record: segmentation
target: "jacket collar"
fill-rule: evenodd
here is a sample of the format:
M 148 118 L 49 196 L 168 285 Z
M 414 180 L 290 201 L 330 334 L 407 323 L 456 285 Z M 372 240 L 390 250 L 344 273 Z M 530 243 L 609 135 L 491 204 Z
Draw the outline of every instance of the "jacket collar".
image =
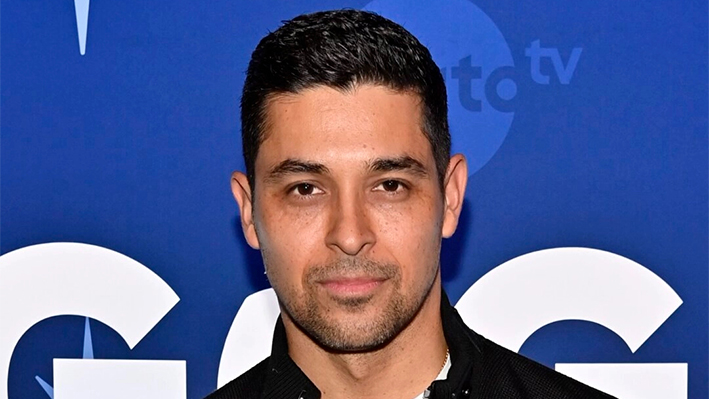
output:
M 462 398 L 468 397 L 473 394 L 472 390 L 475 376 L 480 374 L 474 370 L 480 363 L 481 349 L 478 343 L 481 338 L 467 327 L 458 313 L 451 305 L 446 294 L 442 291 L 441 300 L 441 313 L 444 335 L 448 345 L 452 364 L 446 380 L 434 382 L 429 388 L 431 398 L 446 398 L 456 393 L 455 397 Z M 285 329 L 280 316 L 276 324 L 272 346 L 272 352 L 268 362 L 267 374 L 261 399 L 319 399 L 321 395 L 318 389 L 288 355 L 288 347 Z
M 444 290 L 441 296 L 441 313 L 444 335 L 449 348 L 451 359 L 451 366 L 446 380 L 436 381 L 428 388 L 431 392 L 430 398 L 447 398 L 451 397 L 462 398 L 474 397 L 473 386 L 479 373 L 476 369 L 480 366 L 482 354 L 480 342 L 481 338 L 466 326 L 456 309 L 451 305 Z
M 320 399 L 320 393 L 318 389 L 301 370 L 290 357 L 288 353 L 288 346 L 284 324 L 280 316 L 276 323 L 272 346 L 272 351 L 268 363 L 268 368 L 263 391 L 261 395 L 261 399 Z

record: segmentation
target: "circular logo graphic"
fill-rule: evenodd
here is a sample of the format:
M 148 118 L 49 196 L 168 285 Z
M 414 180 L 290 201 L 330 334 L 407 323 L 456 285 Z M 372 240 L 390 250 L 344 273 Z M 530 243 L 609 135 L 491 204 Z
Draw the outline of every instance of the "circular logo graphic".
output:
M 517 86 L 512 77 L 514 73 L 512 55 L 504 37 L 492 20 L 481 10 L 467 0 L 421 1 L 391 0 L 374 0 L 363 9 L 378 13 L 402 25 L 428 47 L 445 80 L 448 94 L 449 117 L 454 153 L 460 152 L 467 156 L 470 175 L 474 174 L 487 163 L 499 148 L 507 134 L 513 120 L 512 103 L 517 93 Z

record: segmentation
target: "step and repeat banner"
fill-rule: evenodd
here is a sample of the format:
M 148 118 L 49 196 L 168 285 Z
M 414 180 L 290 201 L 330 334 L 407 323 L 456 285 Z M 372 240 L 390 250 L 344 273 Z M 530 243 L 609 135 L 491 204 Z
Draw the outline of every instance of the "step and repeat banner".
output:
M 249 55 L 261 37 L 297 14 L 325 9 L 350 8 L 373 10 L 404 25 L 429 47 L 447 82 L 453 150 L 468 156 L 470 173 L 461 226 L 454 237 L 444 242 L 442 265 L 444 288 L 466 321 L 479 332 L 510 349 L 622 398 L 679 399 L 708 397 L 709 343 L 707 1 L 670 2 L 459 0 L 291 1 L 1 0 L 0 9 L 0 399 L 93 398 L 201 398 L 267 356 L 277 307 L 258 253 L 245 244 L 229 184 L 231 171 L 243 168 L 240 144 L 239 99 Z

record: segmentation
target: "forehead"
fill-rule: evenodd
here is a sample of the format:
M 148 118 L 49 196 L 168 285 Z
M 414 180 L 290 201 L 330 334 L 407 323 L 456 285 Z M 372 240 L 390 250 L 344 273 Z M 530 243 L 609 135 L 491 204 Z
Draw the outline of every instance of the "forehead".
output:
M 340 90 L 322 86 L 313 87 L 295 94 L 284 94 L 273 97 L 266 105 L 264 138 L 259 149 L 257 164 L 264 162 L 278 162 L 288 158 L 295 158 L 321 161 L 342 161 L 350 159 L 408 155 L 418 158 L 425 164 L 433 161 L 431 147 L 422 129 L 422 109 L 420 97 L 414 93 L 395 91 L 382 86 L 368 85 L 359 85 L 349 90 Z

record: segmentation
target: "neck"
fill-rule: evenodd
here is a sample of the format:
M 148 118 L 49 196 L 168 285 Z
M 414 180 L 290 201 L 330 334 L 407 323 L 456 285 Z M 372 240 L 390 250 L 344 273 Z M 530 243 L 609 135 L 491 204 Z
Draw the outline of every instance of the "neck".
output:
M 329 399 L 372 398 L 411 399 L 423 392 L 438 375 L 446 358 L 447 346 L 443 332 L 440 310 L 441 291 L 439 274 L 421 308 L 414 318 L 391 342 L 376 350 L 360 353 L 333 353 L 321 347 L 306 335 L 284 315 L 284 320 L 291 358 L 321 391 L 323 398 Z

